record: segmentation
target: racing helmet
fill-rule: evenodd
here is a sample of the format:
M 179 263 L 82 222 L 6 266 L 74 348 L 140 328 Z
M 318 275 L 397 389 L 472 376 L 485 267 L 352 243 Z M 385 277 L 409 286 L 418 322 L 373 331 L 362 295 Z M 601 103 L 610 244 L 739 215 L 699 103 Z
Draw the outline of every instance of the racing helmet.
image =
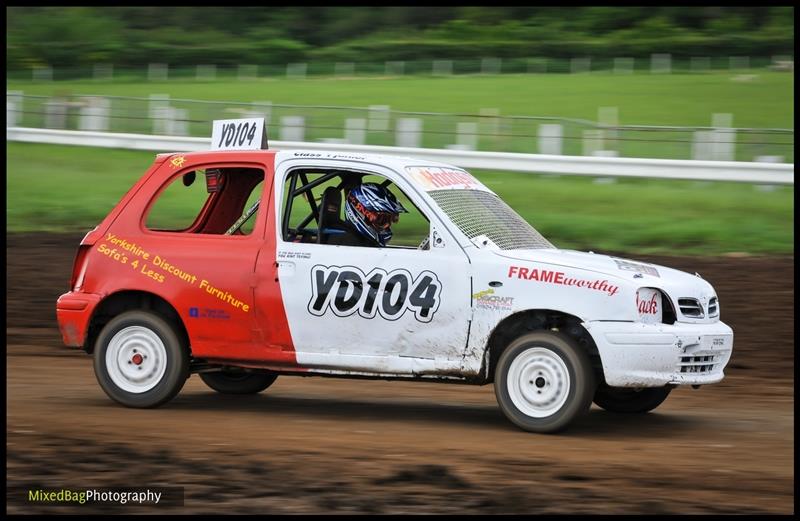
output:
M 408 212 L 397 200 L 393 193 L 385 187 L 375 183 L 363 183 L 346 191 L 345 206 L 345 218 L 355 229 L 359 234 L 372 240 L 381 246 L 385 246 L 392 236 L 391 225 L 399 220 L 399 214 Z

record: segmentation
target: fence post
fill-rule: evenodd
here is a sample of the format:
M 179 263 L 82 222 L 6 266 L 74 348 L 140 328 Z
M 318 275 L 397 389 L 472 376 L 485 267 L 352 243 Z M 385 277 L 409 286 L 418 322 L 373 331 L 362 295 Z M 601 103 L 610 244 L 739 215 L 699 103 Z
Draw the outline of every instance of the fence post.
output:
M 729 113 L 716 113 L 712 115 L 712 127 L 714 127 L 712 138 L 712 159 L 722 161 L 731 161 L 735 160 L 735 142 L 736 132 L 733 126 L 733 115 Z
M 168 65 L 163 63 L 151 63 L 148 67 L 148 81 L 166 81 L 168 78 Z
M 286 75 L 288 79 L 304 79 L 307 74 L 307 63 L 291 63 L 287 65 Z
M 353 76 L 355 73 L 355 64 L 352 62 L 336 62 L 334 70 L 334 76 Z
M 385 75 L 389 76 L 390 75 L 404 75 L 405 61 L 387 61 L 385 64 Z
M 563 128 L 561 124 L 541 124 L 539 127 L 538 137 L 539 137 L 539 154 L 558 155 L 562 155 L 562 144 Z
M 422 120 L 417 118 L 402 118 L 397 120 L 396 135 L 396 146 L 401 147 L 407 147 L 416 148 L 420 147 L 421 142 Z
M 271 119 L 272 106 L 272 102 L 268 101 L 264 101 L 260 102 L 252 102 L 250 110 L 244 112 L 242 118 L 255 118 L 264 119 L 265 123 L 265 129 L 268 127 Z
M 692 57 L 690 60 L 690 70 L 693 72 L 698 72 L 707 71 L 710 67 L 710 57 Z
M 711 160 L 713 155 L 712 149 L 713 131 L 695 131 L 693 136 L 692 155 L 692 160 Z
M 663 53 L 659 54 L 651 54 L 651 73 L 671 73 L 671 55 Z
M 618 107 L 598 107 L 598 122 L 601 126 L 608 127 L 619 127 L 619 111 Z M 616 150 L 618 145 L 617 141 L 618 137 L 618 131 L 614 128 L 605 128 L 604 131 L 604 136 L 607 140 L 606 152 L 608 152 Z
M 572 58 L 570 64 L 571 69 L 571 73 L 579 73 L 590 72 L 591 68 L 591 58 L 587 57 L 582 58 Z
M 302 142 L 305 138 L 305 118 L 301 116 L 285 116 L 281 118 L 280 140 L 285 141 L 293 141 Z
M 56 97 L 45 102 L 45 124 L 46 128 L 57 129 L 65 129 L 66 127 L 67 114 L 68 108 L 66 100 Z
M 167 125 L 167 121 L 171 114 L 165 109 L 169 108 L 169 94 L 151 94 L 149 97 L 148 115 L 152 122 L 153 133 L 157 135 L 166 134 Z
M 90 97 L 85 99 L 85 103 L 80 110 L 80 119 L 79 126 L 80 130 L 104 132 L 108 131 L 108 125 L 110 109 L 110 100 L 102 97 Z
M 450 60 L 434 60 L 433 62 L 432 71 L 433 75 L 438 76 L 442 75 L 447 76 L 452 75 L 453 71 L 453 62 Z
M 389 131 L 390 110 L 390 106 L 386 105 L 370 105 L 368 113 L 368 129 L 371 131 Z
M 502 66 L 502 62 L 500 58 L 483 58 L 481 64 L 481 74 L 500 74 Z
M 367 121 L 363 118 L 347 118 L 345 122 L 345 139 L 347 143 L 362 145 L 365 144 Z
M 23 91 L 7 91 L 7 127 L 15 127 L 24 117 L 23 108 L 24 100 Z
M 583 130 L 583 156 L 593 156 L 597 152 L 603 150 L 603 131 L 596 129 Z
M 33 81 L 44 81 L 48 82 L 53 80 L 53 71 L 52 67 L 48 66 L 42 67 L 35 67 L 33 70 Z
M 196 65 L 196 81 L 211 81 L 215 80 L 216 76 L 216 65 Z
M 729 59 L 729 69 L 733 70 L 735 69 L 739 70 L 740 69 L 749 69 L 749 56 L 730 56 Z
M 96 81 L 108 81 L 112 80 L 113 74 L 113 64 L 95 64 L 93 68 L 93 79 Z
M 237 78 L 239 81 L 248 80 L 252 80 L 256 78 L 258 73 L 258 65 L 251 65 L 239 64 L 237 71 Z
M 462 150 L 476 150 L 478 138 L 478 125 L 474 122 L 459 122 L 457 125 L 457 143 Z
M 635 59 L 628 57 L 621 58 L 614 58 L 614 68 L 613 70 L 615 74 L 632 74 L 634 70 Z

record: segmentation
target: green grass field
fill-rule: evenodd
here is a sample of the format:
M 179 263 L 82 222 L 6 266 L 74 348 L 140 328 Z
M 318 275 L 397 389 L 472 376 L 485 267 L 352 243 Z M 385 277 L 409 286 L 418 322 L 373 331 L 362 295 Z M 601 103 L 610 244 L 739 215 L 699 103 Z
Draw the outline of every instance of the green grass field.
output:
M 712 255 L 730 252 L 746 252 L 756 254 L 792 254 L 794 249 L 793 234 L 794 187 L 777 187 L 771 191 L 762 191 L 749 184 L 633 179 L 620 179 L 612 184 L 597 184 L 593 178 L 563 176 L 559 177 L 516 173 L 472 171 L 486 184 L 558 247 L 602 251 Z M 7 143 L 7 231 L 87 230 L 98 223 L 152 163 L 155 153 L 107 149 L 15 143 Z
M 793 74 L 754 70 L 751 79 L 742 82 L 742 71 L 695 74 L 656 75 L 640 73 L 625 76 L 606 73 L 576 74 L 548 74 L 430 77 L 357 77 L 346 79 L 311 77 L 307 79 L 264 78 L 248 81 L 232 79 L 204 82 L 186 78 L 163 82 L 87 81 L 29 82 L 9 81 L 6 90 L 20 90 L 29 95 L 90 94 L 146 97 L 153 93 L 164 93 L 173 98 L 249 102 L 266 100 L 277 104 L 332 105 L 364 107 L 373 104 L 388 104 L 393 110 L 476 114 L 481 108 L 497 108 L 502 115 L 550 116 L 596 120 L 598 107 L 619 106 L 620 124 L 710 126 L 712 113 L 734 113 L 734 127 L 762 127 L 793 128 Z
M 597 121 L 599 107 L 617 107 L 620 125 L 678 126 L 710 126 L 715 113 L 733 113 L 733 126 L 741 128 L 793 128 L 793 74 L 755 70 L 747 74 L 725 72 L 661 75 L 646 74 L 616 75 L 609 73 L 426 77 L 422 76 L 349 78 L 311 77 L 307 79 L 265 78 L 241 82 L 233 78 L 205 81 L 183 78 L 162 82 L 124 81 L 124 77 L 112 82 L 79 81 L 33 82 L 9 81 L 7 89 L 37 96 L 97 95 L 135 97 L 140 99 L 114 99 L 111 132 L 153 132 L 152 122 L 147 118 L 149 94 L 169 94 L 172 106 L 187 110 L 189 136 L 208 136 L 211 120 L 239 117 L 248 105 L 190 103 L 179 99 L 224 101 L 242 103 L 272 101 L 269 136 L 278 140 L 282 116 L 304 115 L 306 123 L 305 140 L 342 139 L 345 118 L 364 118 L 369 105 L 389 105 L 392 111 L 458 114 L 462 116 L 440 117 L 429 114 L 402 115 L 395 113 L 394 118 L 411 117 L 423 119 L 422 147 L 441 148 L 454 143 L 457 122 L 478 123 L 478 149 L 527 153 L 537 153 L 539 125 L 549 121 L 525 119 L 495 121 L 467 116 L 477 114 L 483 109 L 497 109 L 501 116 L 535 116 Z M 601 145 L 624 157 L 691 159 L 693 135 L 690 131 L 625 131 Z M 794 134 L 739 133 L 735 136 L 737 160 L 751 161 L 759 155 L 777 155 L 794 162 Z M 563 154 L 583 154 L 583 131 L 593 127 L 577 121 L 560 120 L 564 131 Z M 44 126 L 44 98 L 27 98 L 24 106 L 21 126 Z M 366 144 L 391 146 L 395 144 L 394 120 L 385 131 L 368 131 Z M 331 108 L 296 108 L 283 105 L 356 107 L 350 111 Z M 77 109 L 68 117 L 68 128 L 78 128 Z

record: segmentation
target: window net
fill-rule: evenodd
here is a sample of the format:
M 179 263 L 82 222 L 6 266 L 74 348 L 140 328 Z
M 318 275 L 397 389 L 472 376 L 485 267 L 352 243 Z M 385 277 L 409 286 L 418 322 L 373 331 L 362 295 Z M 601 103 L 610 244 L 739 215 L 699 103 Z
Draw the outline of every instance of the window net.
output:
M 542 249 L 555 247 L 495 194 L 486 191 L 449 189 L 432 191 L 428 193 L 460 230 L 470 239 L 485 235 L 502 250 L 523 249 Z

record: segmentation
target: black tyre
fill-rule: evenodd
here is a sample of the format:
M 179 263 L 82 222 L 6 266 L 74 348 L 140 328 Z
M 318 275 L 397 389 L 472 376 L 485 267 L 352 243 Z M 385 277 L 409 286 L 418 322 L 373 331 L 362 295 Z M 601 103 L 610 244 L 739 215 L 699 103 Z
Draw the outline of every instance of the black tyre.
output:
M 94 369 L 99 384 L 110 398 L 128 407 L 145 408 L 156 407 L 168 401 L 178 394 L 189 375 L 189 361 L 188 346 L 184 345 L 173 325 L 159 315 L 150 312 L 136 310 L 122 313 L 106 324 L 97 338 L 94 349 Z
M 551 433 L 564 429 L 576 418 L 588 410 L 596 387 L 594 374 L 587 354 L 576 345 L 571 338 L 559 333 L 550 331 L 539 331 L 524 335 L 512 341 L 499 358 L 495 371 L 494 387 L 497 400 L 502 411 L 517 426 L 530 432 Z
M 669 387 L 649 388 L 636 389 L 632 388 L 615 388 L 602 385 L 597 390 L 594 399 L 594 403 L 605 410 L 610 412 L 623 413 L 646 413 L 658 407 L 668 396 L 673 388 Z
M 212 389 L 223 394 L 255 394 L 264 390 L 274 383 L 278 375 L 266 373 L 252 373 L 241 371 L 220 371 L 216 372 L 200 373 L 201 379 Z

